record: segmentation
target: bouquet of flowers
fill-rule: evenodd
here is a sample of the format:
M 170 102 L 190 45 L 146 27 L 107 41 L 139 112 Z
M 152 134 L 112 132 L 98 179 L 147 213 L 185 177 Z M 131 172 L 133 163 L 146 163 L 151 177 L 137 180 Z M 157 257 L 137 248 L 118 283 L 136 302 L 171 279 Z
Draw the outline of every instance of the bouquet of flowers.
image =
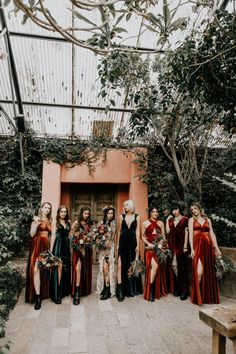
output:
M 92 248 L 92 245 L 98 233 L 98 229 L 89 225 L 88 225 L 84 228 L 86 229 L 81 228 L 77 231 L 74 234 L 71 238 L 70 241 L 70 245 L 72 249 L 77 251 L 80 250 L 83 256 L 84 254 L 85 256 L 85 249 L 88 248 Z
M 133 261 L 131 264 L 130 268 L 128 270 L 128 278 L 135 277 L 139 277 L 140 274 L 145 274 L 145 267 L 142 261 L 137 259 L 138 260 Z
M 105 224 L 102 222 L 101 222 L 97 229 L 97 232 L 93 240 L 94 247 L 99 251 L 107 248 L 108 244 L 108 241 L 111 239 L 112 233 L 110 228 L 109 225 Z
M 47 250 L 43 252 L 39 255 L 37 262 L 39 268 L 45 268 L 58 267 L 63 265 L 61 258 L 54 256 L 50 250 Z
M 215 263 L 216 270 L 216 276 L 218 279 L 222 279 L 223 274 L 224 274 L 231 271 L 234 267 L 232 262 L 228 257 L 224 256 L 220 256 L 216 258 L 216 265 Z
M 172 257 L 172 253 L 170 249 L 168 248 L 168 244 L 166 239 L 163 236 L 159 235 L 157 236 L 153 244 L 154 246 L 154 248 L 153 248 L 158 258 L 161 263 L 167 261 L 167 259 Z

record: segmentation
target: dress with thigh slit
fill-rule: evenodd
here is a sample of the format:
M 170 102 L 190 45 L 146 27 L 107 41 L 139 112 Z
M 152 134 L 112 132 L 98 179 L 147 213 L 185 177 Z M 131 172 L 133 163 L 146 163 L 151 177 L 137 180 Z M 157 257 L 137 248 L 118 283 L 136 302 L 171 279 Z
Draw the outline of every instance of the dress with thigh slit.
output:
M 137 239 L 136 241 L 137 215 L 135 213 L 135 217 L 129 228 L 125 219 L 125 214 L 122 214 L 122 222 L 119 243 L 118 257 L 120 257 L 121 261 L 122 269 L 121 273 L 122 279 L 122 286 L 123 296 L 132 297 L 139 294 L 142 294 L 143 290 L 142 289 L 142 280 L 140 273 L 138 277 L 134 277 L 128 278 L 128 269 L 130 268 L 131 264 L 135 259 L 136 255 Z
M 210 231 L 209 224 L 207 218 L 202 225 L 195 219 L 193 221 L 193 247 L 195 254 L 195 256 L 192 262 L 192 282 L 191 301 L 192 303 L 200 305 L 204 303 L 211 304 L 219 304 L 219 289 L 217 280 L 216 276 L 215 261 L 216 263 L 214 248 L 214 244 L 209 232 Z M 197 269 L 199 260 L 202 264 L 203 270 L 203 274 L 199 285 L 198 278 Z
M 80 259 L 81 265 L 81 269 L 80 288 L 80 292 L 81 296 L 85 296 L 91 293 L 92 285 L 92 251 L 91 244 L 87 244 L 89 245 L 85 245 L 85 250 L 84 248 L 83 253 L 80 249 L 76 250 L 74 248 L 72 255 L 72 288 L 71 293 L 72 291 L 72 298 L 75 294 L 76 286 L 76 266 Z M 87 225 L 79 224 L 79 225 L 76 230 L 82 229 L 83 231 L 90 232 L 91 230 L 92 225 L 88 224 Z
M 57 226 L 55 242 L 54 243 L 52 252 L 55 256 L 59 257 L 62 261 L 62 266 L 60 286 L 59 283 L 59 274 L 57 266 L 52 269 L 51 280 L 51 297 L 53 301 L 59 298 L 62 298 L 69 295 L 71 291 L 71 266 L 69 236 L 70 227 L 70 223 L 67 223 L 65 227 L 61 224 Z
M 150 298 L 150 281 L 151 265 L 153 257 L 158 266 L 156 277 L 154 281 L 155 283 L 155 298 L 158 299 L 162 296 L 167 296 L 166 269 L 166 264 L 159 261 L 157 255 L 155 251 L 151 249 L 147 249 L 145 252 L 145 261 L 146 271 L 144 291 L 144 299 L 149 300 Z M 149 219 L 150 224 L 147 227 L 145 231 L 145 237 L 149 243 L 154 243 L 155 239 L 161 238 L 161 229 L 159 225 L 153 220 Z M 156 233 L 153 232 L 156 230 Z
M 44 221 L 39 224 L 36 234 L 33 238 L 32 236 L 31 242 L 28 261 L 27 267 L 26 286 L 25 301 L 28 303 L 33 303 L 35 298 L 34 277 L 34 271 L 35 265 L 40 254 L 40 253 L 50 249 L 50 241 L 49 236 L 51 233 L 51 223 L 48 221 Z M 50 282 L 50 269 L 46 268 L 41 268 L 40 273 L 40 295 L 42 299 L 49 298 Z
M 116 224 L 115 220 L 112 220 L 111 223 L 107 223 L 106 226 L 110 235 L 109 238 L 106 243 L 106 248 L 100 251 L 99 254 L 99 264 L 98 275 L 97 279 L 96 292 L 100 295 L 101 295 L 104 289 L 104 272 L 103 270 L 104 266 L 103 266 L 106 261 L 109 263 L 109 280 L 110 290 L 111 296 L 115 296 L 116 284 L 115 264 L 114 249 L 114 240 L 116 232 Z

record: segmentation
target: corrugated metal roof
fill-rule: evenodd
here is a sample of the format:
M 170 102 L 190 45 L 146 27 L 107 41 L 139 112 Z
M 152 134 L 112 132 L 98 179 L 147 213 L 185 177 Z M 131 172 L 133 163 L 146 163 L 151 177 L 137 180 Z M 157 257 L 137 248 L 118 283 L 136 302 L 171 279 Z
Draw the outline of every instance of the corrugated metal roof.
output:
M 7 8 L 6 14 L 8 29 L 12 32 L 11 39 L 22 99 L 24 103 L 24 114 L 27 124 L 35 131 L 38 136 L 55 136 L 66 137 L 77 136 L 85 139 L 93 133 L 93 121 L 108 121 L 113 122 L 113 135 L 116 136 L 120 128 L 128 127 L 129 111 L 123 111 L 124 95 L 117 96 L 114 92 L 110 92 L 105 100 L 97 96 L 102 88 L 98 79 L 97 66 L 101 58 L 90 51 L 61 40 L 58 35 L 53 32 L 47 31 L 28 20 L 25 25 L 22 25 L 22 14 L 20 13 L 16 16 Z M 14 117 L 13 107 L 10 103 L 12 97 L 7 60 L 6 56 L 0 63 L 0 97 L 1 105 L 10 117 Z M 61 6 L 68 7 L 71 3 L 65 0 L 60 2 L 60 7 L 57 0 L 50 0 L 50 6 L 53 10 L 52 15 L 60 20 L 60 24 L 66 27 L 71 26 L 72 14 L 68 11 L 62 13 Z M 132 22 L 128 22 L 124 25 L 128 29 L 129 39 L 123 43 L 129 45 L 137 45 L 135 35 L 139 31 L 140 23 L 136 18 Z M 14 130 L 0 110 L 0 135 L 14 134 Z M 140 39 L 139 46 L 149 47 L 149 43 L 155 43 L 153 39 L 154 34 L 145 31 Z M 106 114 L 104 109 L 109 103 L 109 99 L 115 100 L 116 106 Z M 0 52 L 7 53 L 3 37 L 0 37 Z M 91 13 L 91 21 L 99 22 L 97 13 Z M 36 35 L 40 37 L 35 38 L 23 37 L 22 33 Z M 76 25 L 86 27 L 84 23 L 76 19 Z M 83 31 L 83 38 L 87 39 L 87 34 Z M 213 139 L 219 139 L 215 134 Z M 45 38 L 39 36 L 47 36 Z

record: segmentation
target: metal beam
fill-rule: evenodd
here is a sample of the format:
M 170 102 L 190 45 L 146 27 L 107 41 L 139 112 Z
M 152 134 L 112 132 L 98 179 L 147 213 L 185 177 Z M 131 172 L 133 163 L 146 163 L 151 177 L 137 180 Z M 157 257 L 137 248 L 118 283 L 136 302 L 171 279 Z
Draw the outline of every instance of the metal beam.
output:
M 64 42 L 72 45 L 73 44 L 64 38 L 61 38 L 56 36 L 52 36 L 40 35 L 36 34 L 19 32 L 11 31 L 9 33 L 11 37 L 22 37 L 34 39 L 44 40 L 53 41 Z M 155 48 L 136 47 L 134 48 L 137 50 L 144 51 L 148 52 L 165 53 L 165 50 L 158 50 L 157 52 Z M 135 47 L 126 45 L 122 46 L 125 48 L 129 48 L 131 49 Z
M 2 106 L 0 103 L 0 113 L 1 111 L 4 117 L 5 117 L 8 122 L 12 127 L 15 132 L 17 132 L 17 128 L 16 127 L 12 121 L 8 114 Z
M 19 115 L 15 115 L 16 124 L 19 132 L 23 132 L 25 131 L 25 127 L 23 115 L 23 106 L 21 97 L 19 84 L 18 80 L 16 67 L 15 64 L 14 57 L 11 45 L 10 38 L 7 26 L 5 15 L 4 13 L 2 1 L 0 0 L 0 22 L 3 30 L 6 29 L 6 33 L 5 33 L 4 37 L 9 58 L 10 74 L 11 75 L 10 80 L 12 79 L 18 107 L 18 111 Z
M 56 103 L 40 102 L 22 101 L 23 105 L 26 106 L 38 106 L 43 107 L 41 106 L 49 107 L 68 108 L 79 109 L 96 110 L 101 111 L 105 111 L 105 107 L 91 106 L 82 105 L 62 104 Z M 130 113 L 134 111 L 132 109 L 122 108 L 111 107 L 110 110 L 110 111 L 117 112 L 125 112 Z M 8 104 L 12 104 L 13 102 L 10 100 L 0 100 L 0 103 Z

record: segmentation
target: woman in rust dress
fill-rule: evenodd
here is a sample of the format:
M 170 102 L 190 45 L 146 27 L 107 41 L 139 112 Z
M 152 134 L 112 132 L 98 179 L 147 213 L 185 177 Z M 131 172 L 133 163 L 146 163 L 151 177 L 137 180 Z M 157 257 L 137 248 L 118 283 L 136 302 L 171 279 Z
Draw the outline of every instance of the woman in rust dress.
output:
M 40 253 L 50 249 L 50 238 L 52 221 L 51 217 L 51 213 L 52 207 L 50 203 L 44 202 L 41 207 L 39 214 L 39 216 L 35 217 L 31 225 L 30 235 L 32 238 L 29 255 L 27 271 L 25 302 L 33 303 L 35 300 L 35 310 L 39 310 L 41 307 L 41 299 L 47 298 L 49 297 L 50 281 L 50 275 L 49 271 L 44 269 L 40 270 L 37 263 Z
M 166 223 L 166 231 L 168 235 L 168 241 L 170 246 L 171 244 L 171 249 L 173 256 L 171 264 L 173 270 L 172 275 L 174 279 L 174 287 L 173 292 L 175 296 L 180 296 L 180 300 L 186 300 L 189 294 L 188 268 L 188 217 L 181 215 L 180 209 L 180 205 L 173 205 L 172 210 L 172 215 L 168 216 Z
M 91 293 L 92 283 L 92 250 L 91 243 L 87 243 L 84 241 L 82 248 L 72 249 L 72 289 L 73 305 L 80 305 L 80 296 L 87 295 Z M 87 207 L 85 207 L 80 210 L 79 218 L 73 224 L 71 228 L 71 232 L 73 236 L 81 240 L 85 239 L 88 234 L 92 228 L 92 224 L 90 218 L 90 209 Z
M 144 291 L 144 298 L 149 301 L 154 302 L 156 297 L 158 299 L 162 296 L 166 296 L 167 292 L 166 275 L 166 268 L 165 263 L 160 262 L 154 249 L 154 241 L 162 238 L 165 232 L 164 227 L 164 223 L 158 219 L 159 213 L 156 207 L 149 208 L 149 219 L 143 222 L 142 229 L 142 239 L 145 244 L 145 261 L 146 271 Z
M 192 281 L 191 302 L 200 305 L 204 303 L 213 304 L 219 304 L 219 290 L 216 275 L 215 262 L 216 264 L 216 257 L 220 257 L 221 253 L 218 247 L 216 237 L 213 231 L 210 219 L 205 216 L 200 205 L 196 203 L 191 205 L 190 209 L 193 216 L 189 220 L 189 239 L 191 248 L 192 266 Z

